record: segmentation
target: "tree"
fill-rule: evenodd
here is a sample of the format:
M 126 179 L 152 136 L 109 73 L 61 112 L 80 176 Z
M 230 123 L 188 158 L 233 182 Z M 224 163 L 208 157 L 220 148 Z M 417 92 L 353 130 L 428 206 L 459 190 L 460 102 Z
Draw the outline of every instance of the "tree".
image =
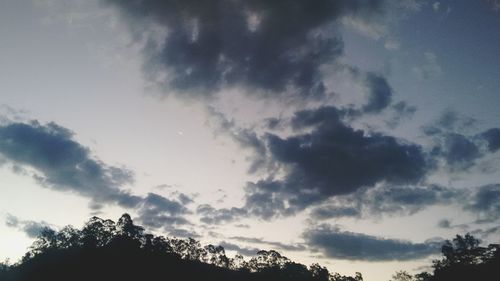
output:
M 432 280 L 433 275 L 427 272 L 422 272 L 420 273 L 419 273 L 414 276 L 416 281 L 428 281 Z
M 487 247 L 480 247 L 480 241 L 469 234 L 464 235 L 466 236 L 457 235 L 454 239 L 445 241 L 441 249 L 442 255 L 442 259 L 433 261 L 433 273 L 424 272 L 417 274 L 410 280 L 421 281 L 447 281 L 492 280 L 500 275 L 500 245 L 495 244 L 491 244 Z M 393 276 L 394 280 L 404 280 L 410 277 L 406 273 L 400 271 Z
M 397 271 L 392 277 L 391 281 L 412 281 L 414 280 L 413 276 L 406 271 L 400 270 L 402 271 Z
M 335 274 L 331 276 L 331 280 L 334 281 L 363 281 L 363 278 L 361 273 L 357 272 L 355 273 L 355 277 L 347 276 L 340 275 L 339 273 L 335 273 Z
M 56 232 L 48 227 L 44 227 L 41 231 L 39 235 L 33 243 L 31 247 L 30 246 L 31 250 L 28 254 L 28 258 L 30 256 L 34 256 L 43 252 L 45 252 L 52 249 L 56 249 L 57 247 L 57 239 Z
M 81 233 L 83 241 L 83 245 L 87 247 L 99 247 L 104 246 L 111 242 L 116 233 L 116 229 L 114 221 L 109 220 L 104 220 L 98 217 L 94 216 L 86 223 Z
M 119 219 L 116 225 L 116 228 L 117 232 L 120 236 L 124 236 L 130 238 L 134 240 L 140 241 L 142 237 L 144 230 L 142 227 L 134 225 L 133 221 L 130 216 L 129 214 L 125 213 Z
M 171 246 L 167 240 L 163 237 L 161 236 L 157 236 L 152 239 L 152 244 L 153 252 L 158 253 L 173 253 L 173 250 Z
M 327 268 L 325 267 L 320 266 L 318 263 L 313 263 L 309 268 L 310 273 L 311 271 L 312 279 L 314 281 L 328 281 L 330 277 L 330 274 Z
M 4 262 L 0 262 L 0 280 L 4 280 L 7 275 L 9 270 L 10 270 L 10 266 L 9 264 L 10 262 L 7 258 Z
M 315 263 L 308 269 L 305 265 L 293 262 L 276 251 L 258 251 L 257 256 L 247 261 L 240 255 L 236 255 L 233 259 L 227 258 L 224 247 L 215 245 L 202 246 L 199 241 L 191 238 L 186 239 L 168 238 L 145 233 L 142 227 L 135 225 L 128 214 L 124 214 L 116 223 L 93 216 L 81 230 L 68 226 L 58 231 L 47 228 L 43 230 L 21 262 L 11 266 L 6 263 L 0 263 L 0 281 L 38 281 L 50 280 L 54 281 L 71 280 L 77 281 L 84 280 L 155 280 L 161 277 L 167 280 L 206 281 L 223 280 L 258 281 L 263 280 L 290 281 L 363 281 L 360 272 L 353 277 L 336 274 L 331 275 L 325 267 Z M 491 252 L 491 258 L 497 257 L 496 252 Z
M 257 253 L 257 257 L 252 258 L 249 262 L 248 265 L 251 271 L 257 272 L 264 269 L 273 268 L 283 268 L 286 264 L 290 262 L 290 260 L 282 255 L 276 251 L 272 250 L 268 251 L 262 250 Z
M 66 226 L 58 232 L 56 236 L 57 242 L 57 247 L 60 248 L 69 248 L 78 247 L 82 246 L 81 239 L 82 233 L 78 230 L 74 228 L 71 226 Z
M 483 256 L 486 251 L 486 249 L 482 247 L 479 247 L 480 241 L 469 234 L 464 235 L 466 236 L 457 235 L 452 241 L 446 240 L 444 244 L 441 249 L 442 253 L 444 257 L 442 260 L 435 260 L 433 267 L 438 271 L 442 269 L 454 266 L 460 265 L 462 266 L 467 265 L 471 265 L 481 263 Z
M 230 259 L 230 264 L 229 268 L 233 270 L 249 271 L 248 270 L 249 267 L 247 262 L 245 261 L 243 256 L 239 254 L 237 254 L 233 257 L 235 258 Z
M 215 246 L 210 244 L 204 247 L 205 251 L 204 252 L 203 260 L 208 263 L 211 264 L 221 267 L 225 268 L 229 268 L 230 266 L 230 259 L 226 256 L 224 248 L 221 246 Z

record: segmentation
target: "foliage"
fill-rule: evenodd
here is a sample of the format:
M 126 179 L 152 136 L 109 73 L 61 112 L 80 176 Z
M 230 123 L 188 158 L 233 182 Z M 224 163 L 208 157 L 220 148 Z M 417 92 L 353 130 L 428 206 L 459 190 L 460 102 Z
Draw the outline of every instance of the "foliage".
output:
M 105 280 L 118 280 L 122 281 L 135 280 L 202 280 L 206 281 L 221 280 L 261 281 L 265 280 L 282 281 L 363 281 L 362 273 L 357 273 L 353 276 L 344 276 L 337 273 L 331 273 L 319 264 L 313 264 L 308 268 L 302 264 L 293 262 L 275 250 L 260 251 L 247 262 L 240 254 L 232 258 L 227 256 L 224 247 L 213 245 L 201 245 L 199 241 L 191 238 L 185 239 L 156 236 L 146 233 L 143 227 L 135 225 L 128 214 L 124 214 L 117 222 L 96 217 L 92 217 L 81 230 L 68 226 L 56 231 L 48 228 L 43 229 L 28 251 L 19 263 L 12 265 L 7 261 L 0 264 L 0 281 L 90 280 L 94 281 Z M 442 247 L 442 258 L 432 261 L 433 273 L 424 272 L 412 275 L 405 271 L 398 271 L 392 277 L 391 281 L 437 281 L 492 280 L 500 274 L 500 244 L 491 244 L 486 247 L 480 246 L 480 241 L 468 234 L 464 236 L 457 235 L 452 241 L 445 241 Z
M 464 236 L 458 235 L 452 240 L 446 240 L 441 249 L 443 257 L 441 259 L 433 261 L 433 273 L 423 272 L 413 276 L 404 271 L 400 271 L 393 275 L 392 281 L 445 281 L 480 280 L 493 280 L 500 275 L 500 245 L 496 244 L 491 244 L 487 247 L 480 247 L 480 241 L 468 233 Z
M 392 280 L 390 281 L 413 281 L 414 279 L 412 275 L 405 271 L 398 271 L 392 276 Z
M 359 272 L 353 277 L 331 274 L 326 268 L 314 263 L 310 268 L 292 261 L 275 251 L 259 251 L 256 256 L 247 261 L 239 254 L 232 258 L 227 256 L 223 247 L 212 245 L 202 246 L 199 241 L 191 238 L 185 239 L 163 237 L 145 233 L 144 228 L 135 225 L 128 214 L 124 214 L 116 223 L 111 220 L 105 220 L 93 216 L 81 230 L 68 226 L 56 231 L 47 228 L 42 231 L 23 258 L 21 262 L 14 265 L 0 264 L 0 281 L 75 280 L 186 280 L 226 280 L 259 281 L 263 280 L 292 281 L 363 281 Z

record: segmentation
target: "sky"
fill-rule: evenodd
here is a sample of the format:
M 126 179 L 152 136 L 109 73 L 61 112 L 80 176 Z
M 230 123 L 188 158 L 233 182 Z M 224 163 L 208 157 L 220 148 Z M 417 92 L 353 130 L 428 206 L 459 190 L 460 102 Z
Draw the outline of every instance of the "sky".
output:
M 155 234 L 199 239 L 202 243 L 222 244 L 230 254 L 252 255 L 259 249 L 275 249 L 293 260 L 306 264 L 320 263 L 332 271 L 352 275 L 359 270 L 368 281 L 388 280 L 395 271 L 423 272 L 439 254 L 442 241 L 469 232 L 486 243 L 500 243 L 500 32 L 500 2 L 496 0 L 465 1 L 389 0 L 244 1 L 240 0 L 189 1 L 161 0 L 126 1 L 110 0 L 0 0 L 0 259 L 19 260 L 44 225 L 58 230 L 67 224 L 79 227 L 93 215 L 116 220 L 124 212 L 130 213 L 135 222 Z

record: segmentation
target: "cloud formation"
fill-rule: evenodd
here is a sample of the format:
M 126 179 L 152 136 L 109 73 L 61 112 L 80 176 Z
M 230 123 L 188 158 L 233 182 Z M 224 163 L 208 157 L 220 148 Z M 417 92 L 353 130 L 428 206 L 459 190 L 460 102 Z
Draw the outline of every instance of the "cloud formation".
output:
M 344 206 L 326 205 L 313 209 L 311 213 L 311 217 L 317 220 L 322 220 L 336 218 L 357 217 L 361 217 L 361 211 L 359 207 L 355 206 Z
M 320 202 L 331 197 L 355 193 L 358 189 L 373 187 L 377 184 L 382 182 L 393 185 L 415 184 L 423 180 L 431 167 L 421 147 L 417 145 L 408 143 L 393 137 L 354 129 L 342 121 L 343 111 L 333 107 L 323 107 L 313 110 L 305 110 L 297 112 L 290 121 L 293 128 L 298 132 L 309 129 L 309 132 L 301 133 L 284 138 L 270 133 L 266 134 L 262 141 L 266 144 L 267 154 L 270 159 L 280 165 L 284 173 L 283 178 L 278 179 L 270 177 L 251 184 L 247 188 L 247 202 L 246 209 L 250 212 L 268 218 L 276 213 L 285 213 L 303 209 L 311 204 Z
M 227 208 L 217 209 L 207 204 L 202 204 L 197 207 L 197 214 L 201 215 L 200 220 L 204 223 L 214 225 L 222 224 L 227 223 L 234 221 L 243 216 L 247 216 L 248 212 L 242 208 L 237 208 L 235 207 L 231 208 Z
M 253 256 L 257 254 L 261 249 L 250 247 L 245 247 L 239 246 L 235 244 L 224 241 L 223 241 L 219 243 L 217 243 L 221 246 L 226 250 L 235 251 L 242 255 L 249 256 Z
M 108 165 L 93 157 L 89 149 L 76 142 L 73 138 L 74 134 L 69 130 L 54 123 L 43 125 L 36 121 L 28 123 L 8 123 L 0 127 L 0 155 L 19 169 L 30 168 L 34 170 L 33 176 L 37 182 L 46 187 L 54 190 L 72 192 L 91 200 L 90 209 L 98 210 L 106 204 L 116 204 L 122 207 L 138 210 L 140 220 L 147 226 L 158 227 L 162 224 L 188 224 L 187 220 L 181 216 L 189 212 L 185 205 L 191 202 L 184 194 L 177 199 L 169 199 L 154 193 L 150 193 L 145 197 L 137 196 L 121 189 L 124 185 L 133 183 L 134 179 L 133 172 L 127 169 Z
M 493 153 L 499 150 L 500 148 L 500 128 L 492 128 L 480 134 L 481 137 L 487 142 L 488 150 Z
M 451 109 L 446 109 L 437 119 L 433 124 L 423 127 L 423 131 L 427 136 L 444 135 L 447 133 L 459 133 L 463 134 L 467 132 L 471 129 L 475 127 L 477 120 L 468 116 L 464 116 Z
M 475 143 L 465 136 L 458 134 L 448 134 L 444 136 L 444 137 L 442 146 L 438 148 L 441 155 L 452 170 L 461 170 L 466 169 L 470 167 L 475 164 L 475 160 L 481 157 L 481 153 Z
M 22 220 L 15 216 L 11 214 L 6 214 L 5 221 L 6 226 L 17 229 L 23 232 L 30 238 L 35 238 L 45 229 L 52 229 L 53 226 L 45 222 L 39 222 L 28 220 Z
M 386 215 L 392 216 L 407 215 L 411 215 L 431 206 L 442 205 L 446 205 L 465 202 L 469 195 L 467 191 L 463 189 L 451 188 L 433 184 L 427 184 L 420 186 L 380 186 L 364 190 L 351 195 L 337 198 L 313 209 L 311 213 L 311 217 L 318 220 L 334 219 L 339 218 L 362 218 Z
M 406 102 L 405 101 L 401 101 L 392 105 L 391 108 L 393 112 L 393 117 L 387 121 L 386 120 L 387 125 L 391 128 L 394 128 L 399 125 L 400 122 L 404 119 L 408 119 L 412 117 L 415 113 L 417 111 L 417 107 L 412 105 L 410 105 Z
M 169 199 L 154 193 L 148 193 L 147 197 L 144 197 L 138 210 L 140 222 L 148 227 L 159 228 L 167 226 L 191 224 L 182 215 L 189 213 L 189 211 L 183 202 Z
M 366 104 L 362 107 L 362 111 L 366 113 L 378 113 L 387 107 L 391 102 L 393 93 L 391 87 L 385 78 L 381 75 L 370 72 L 365 74 L 365 84 L 369 91 L 368 100 Z
M 478 222 L 492 222 L 497 221 L 500 217 L 500 184 L 491 184 L 489 185 L 485 185 L 478 188 L 476 193 L 474 194 L 469 202 L 470 202 L 465 208 L 474 212 L 478 214 Z
M 423 243 L 414 243 L 409 241 L 383 238 L 354 232 L 342 231 L 339 227 L 324 224 L 312 229 L 307 230 L 303 235 L 307 243 L 311 248 L 321 252 L 325 257 L 352 260 L 375 261 L 408 260 L 423 258 L 439 252 L 442 241 L 427 241 Z
M 424 126 L 422 131 L 428 136 L 433 137 L 435 144 L 432 152 L 434 159 L 443 161 L 446 168 L 453 172 L 467 170 L 476 165 L 482 158 L 490 153 L 495 153 L 500 147 L 500 128 L 491 128 L 480 133 L 471 134 L 472 129 L 475 129 L 476 120 L 467 116 L 463 116 L 452 110 L 446 110 L 432 125 Z
M 303 97 L 322 97 L 326 92 L 320 67 L 334 62 L 343 53 L 343 42 L 337 27 L 339 19 L 348 17 L 368 19 L 383 15 L 383 1 L 349 0 L 329 1 L 331 0 L 263 1 L 219 0 L 208 3 L 200 0 L 186 1 L 162 0 L 128 1 L 106 0 L 104 2 L 117 7 L 139 39 L 146 42 L 144 49 L 146 71 L 168 90 L 197 95 L 209 95 L 225 87 L 237 87 L 245 89 L 252 93 L 262 92 L 276 94 L 288 94 L 293 93 Z M 158 38 L 158 31 L 148 37 L 147 29 L 152 26 L 165 32 Z
M 446 187 L 434 184 L 429 184 L 424 186 L 388 186 L 371 190 L 364 194 L 362 201 L 368 212 L 378 214 L 404 214 L 411 215 L 427 207 L 437 205 L 447 205 L 453 203 L 462 202 L 467 195 L 467 191 L 462 189 Z
M 0 153 L 6 158 L 18 165 L 32 167 L 38 172 L 33 176 L 43 185 L 58 190 L 75 192 L 83 196 L 90 198 L 97 203 L 114 202 L 124 207 L 134 207 L 140 202 L 140 198 L 116 188 L 133 182 L 133 173 L 128 169 L 106 165 L 99 160 L 92 158 L 89 149 L 81 145 L 72 139 L 74 133 L 54 123 L 42 125 L 36 121 L 29 123 L 12 123 L 0 127 Z
M 261 244 L 270 246 L 275 247 L 275 249 L 290 251 L 302 251 L 306 249 L 304 245 L 300 244 L 296 244 L 294 245 L 282 243 L 281 242 L 269 241 L 260 238 L 256 238 L 237 236 L 232 236 L 234 237 L 230 237 L 230 239 L 242 242 L 257 244 Z

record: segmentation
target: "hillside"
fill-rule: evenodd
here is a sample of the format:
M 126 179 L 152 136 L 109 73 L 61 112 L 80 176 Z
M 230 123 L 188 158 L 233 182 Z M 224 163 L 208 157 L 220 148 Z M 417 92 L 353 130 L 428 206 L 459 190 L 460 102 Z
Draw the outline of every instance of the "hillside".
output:
M 211 245 L 203 246 L 197 241 L 193 239 L 166 238 L 145 233 L 142 227 L 135 225 L 128 214 L 124 214 L 117 223 L 95 217 L 91 218 L 81 230 L 68 226 L 58 231 L 45 228 L 19 263 L 13 265 L 1 264 L 0 269 L 0 281 L 89 280 L 95 281 L 106 280 L 182 280 L 187 281 L 204 280 L 279 281 L 363 281 L 362 275 L 358 273 L 354 277 L 331 273 L 324 267 L 314 264 L 309 267 L 292 261 L 275 251 L 259 251 L 256 256 L 247 261 L 240 254 L 232 258 L 227 256 L 223 247 Z M 433 262 L 434 272 L 417 274 L 413 276 L 405 272 L 397 272 L 394 276 L 394 281 L 404 281 L 417 280 L 421 281 L 492 280 L 492 276 L 499 276 L 500 256 L 500 245 L 479 246 L 479 241 L 469 235 L 458 236 L 452 241 L 448 241 L 442 246 L 443 258 Z

